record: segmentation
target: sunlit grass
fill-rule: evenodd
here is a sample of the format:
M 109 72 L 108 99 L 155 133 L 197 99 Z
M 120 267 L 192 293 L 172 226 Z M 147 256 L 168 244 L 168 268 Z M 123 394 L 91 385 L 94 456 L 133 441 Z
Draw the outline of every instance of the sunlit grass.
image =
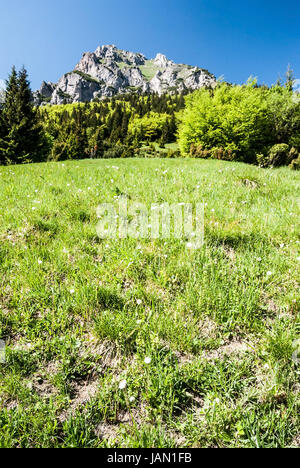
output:
M 283 447 L 299 444 L 299 366 L 292 358 L 299 329 L 299 174 L 288 169 L 266 170 L 237 163 L 189 160 L 132 160 L 72 161 L 71 162 L 0 168 L 0 201 L 1 205 L 0 244 L 0 338 L 7 342 L 7 363 L 0 365 L 0 447 L 182 447 L 201 446 L 240 447 Z M 198 251 L 188 251 L 184 240 L 100 240 L 96 233 L 97 218 L 96 209 L 100 203 L 114 201 L 121 194 L 150 206 L 154 203 L 205 202 L 205 245 Z

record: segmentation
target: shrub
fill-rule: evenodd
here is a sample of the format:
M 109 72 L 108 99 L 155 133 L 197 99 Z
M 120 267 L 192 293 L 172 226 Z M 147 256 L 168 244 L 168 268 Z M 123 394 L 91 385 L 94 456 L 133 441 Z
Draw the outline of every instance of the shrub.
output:
M 237 156 L 238 149 L 235 144 L 228 144 L 226 147 L 214 148 L 211 151 L 211 157 L 215 159 L 221 160 L 232 161 L 236 159 L 236 154 Z
M 125 146 L 121 145 L 116 145 L 108 149 L 103 152 L 103 158 L 106 159 L 115 159 L 119 158 L 126 157 L 125 153 L 127 148 Z
M 177 158 L 181 157 L 181 154 L 179 150 L 177 150 L 169 149 L 166 156 L 168 158 Z
M 259 154 L 256 154 L 256 163 L 261 167 L 268 167 L 269 165 L 269 157 L 266 155 L 261 153 L 257 153 Z
M 211 153 L 210 150 L 203 149 L 202 143 L 197 145 L 193 143 L 190 148 L 190 156 L 194 158 L 201 158 L 206 159 L 211 157 Z
M 290 150 L 288 157 L 288 164 L 292 163 L 293 160 L 298 158 L 300 156 L 298 150 L 297 152 L 296 148 L 292 147 Z
M 140 148 L 136 149 L 135 154 L 137 157 L 142 158 L 152 158 L 157 157 L 158 153 L 152 145 L 148 146 L 144 146 Z
M 271 147 L 268 154 L 269 160 L 269 165 L 276 167 L 282 166 L 287 164 L 288 160 L 289 152 L 289 147 L 287 144 L 281 143 L 282 144 L 277 144 Z
M 265 153 L 265 147 L 270 146 L 276 139 L 271 120 L 266 118 L 267 110 L 266 90 L 254 87 L 254 82 L 244 86 L 231 86 L 223 83 L 213 91 L 202 89 L 186 97 L 186 107 L 179 116 L 179 143 L 182 154 L 190 154 L 194 157 L 208 157 L 212 155 L 202 152 L 213 150 L 214 157 L 231 160 L 235 159 L 246 162 L 255 162 L 255 153 Z
M 271 147 L 267 154 L 257 154 L 256 159 L 259 166 L 264 167 L 277 167 L 281 166 L 286 165 L 290 162 L 290 157 L 291 152 L 289 150 L 289 146 L 286 144 L 276 144 Z
M 300 170 L 300 155 L 298 158 L 293 160 L 290 165 L 289 167 L 293 170 Z
M 224 83 L 217 86 L 214 90 L 202 89 L 191 94 L 186 97 L 186 108 L 178 114 L 179 122 L 178 141 L 182 154 L 204 158 L 210 157 L 228 160 L 237 160 L 249 163 L 259 162 L 263 167 L 287 165 L 294 159 L 294 154 L 289 154 L 288 149 L 294 147 L 296 152 L 300 150 L 300 102 L 291 91 L 279 86 L 275 86 L 270 89 L 257 86 L 256 80 L 252 80 L 247 85 L 239 86 L 234 86 Z

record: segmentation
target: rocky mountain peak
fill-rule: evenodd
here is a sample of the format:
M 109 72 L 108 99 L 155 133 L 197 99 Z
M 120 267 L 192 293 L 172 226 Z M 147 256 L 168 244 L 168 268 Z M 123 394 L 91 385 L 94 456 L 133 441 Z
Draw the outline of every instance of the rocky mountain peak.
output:
M 56 84 L 43 82 L 40 90 L 34 93 L 34 100 L 36 105 L 69 103 L 78 102 L 89 102 L 95 99 L 100 99 L 120 94 L 137 91 L 142 92 L 171 93 L 176 91 L 181 92 L 187 89 L 194 90 L 203 87 L 215 86 L 216 78 L 206 70 L 199 68 L 175 63 L 159 52 L 154 59 L 147 59 L 143 54 L 131 52 L 119 49 L 114 45 L 104 45 L 99 47 L 93 52 L 85 52 L 80 61 L 71 72 L 65 74 Z
M 169 61 L 166 56 L 160 53 L 158 53 L 155 58 L 154 60 L 154 64 L 161 68 L 167 68 L 169 64 L 170 65 L 174 65 L 174 62 Z

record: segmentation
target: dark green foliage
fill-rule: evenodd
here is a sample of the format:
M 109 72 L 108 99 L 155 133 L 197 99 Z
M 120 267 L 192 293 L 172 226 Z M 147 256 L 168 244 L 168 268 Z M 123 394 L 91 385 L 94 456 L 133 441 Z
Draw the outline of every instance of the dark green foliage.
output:
M 289 146 L 284 143 L 280 144 L 277 144 L 271 147 L 269 151 L 266 155 L 262 154 L 257 154 L 257 163 L 262 167 L 278 167 L 286 165 L 290 162 L 289 157 L 290 153 Z
M 6 126 L 4 125 L 3 114 L 1 104 L 0 106 L 0 165 L 2 165 L 6 163 L 6 159 L 4 151 L 1 148 L 3 144 L 5 136 L 6 136 Z
M 169 149 L 167 153 L 167 158 L 177 158 L 181 157 L 181 154 L 179 150 L 177 150 Z
M 105 151 L 103 152 L 103 156 L 101 156 L 105 159 L 111 159 L 125 157 L 127 156 L 127 147 L 124 145 L 120 145 L 120 144 L 109 148 Z
M 87 138 L 85 130 L 75 123 L 74 124 L 63 127 L 57 138 L 55 140 L 52 149 L 51 156 L 53 160 L 81 159 L 87 156 L 87 151 Z
M 270 165 L 277 167 L 281 166 L 286 165 L 288 161 L 289 149 L 289 145 L 285 144 L 286 143 L 283 143 L 275 145 L 270 149 L 269 154 Z
M 37 113 L 32 104 L 32 96 L 28 79 L 27 71 L 23 68 L 18 74 L 14 67 L 7 83 L 4 102 L 1 110 L 0 123 L 0 161 L 2 164 L 13 163 L 20 163 L 41 161 L 46 158 L 46 153 L 47 147 L 41 126 L 38 121 Z

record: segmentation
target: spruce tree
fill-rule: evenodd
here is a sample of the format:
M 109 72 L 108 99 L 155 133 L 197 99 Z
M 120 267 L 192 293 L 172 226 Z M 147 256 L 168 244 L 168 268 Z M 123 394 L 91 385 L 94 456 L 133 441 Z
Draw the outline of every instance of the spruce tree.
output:
M 2 108 L 4 100 L 4 90 L 0 89 L 0 165 L 4 164 L 5 162 L 2 151 L 1 150 L 1 142 L 5 136 L 6 132 L 6 128 L 4 120 L 2 116 Z
M 286 74 L 286 88 L 290 91 L 291 91 L 292 93 L 295 82 L 295 80 L 294 73 L 289 64 L 288 67 Z
M 17 72 L 14 66 L 8 81 L 6 81 L 6 89 L 1 111 L 1 119 L 0 142 L 0 160 L 1 164 L 12 162 L 11 157 L 12 141 L 10 145 L 11 137 L 11 122 L 14 114 L 17 110 L 16 102 L 16 98 L 18 89 L 18 81 Z
M 14 66 L 7 82 L 5 97 L 2 109 L 2 120 L 5 124 L 4 130 L 0 136 L 0 159 L 7 163 L 16 163 L 35 162 L 45 160 L 46 156 L 46 148 L 45 139 L 38 118 L 37 112 L 32 103 L 32 97 L 27 72 L 24 67 L 18 74 Z
M 4 139 L 6 135 L 6 128 L 5 123 L 3 118 L 2 107 L 0 102 L 0 165 L 4 165 L 6 162 L 5 158 L 4 149 L 2 149 L 2 145 L 4 145 Z

